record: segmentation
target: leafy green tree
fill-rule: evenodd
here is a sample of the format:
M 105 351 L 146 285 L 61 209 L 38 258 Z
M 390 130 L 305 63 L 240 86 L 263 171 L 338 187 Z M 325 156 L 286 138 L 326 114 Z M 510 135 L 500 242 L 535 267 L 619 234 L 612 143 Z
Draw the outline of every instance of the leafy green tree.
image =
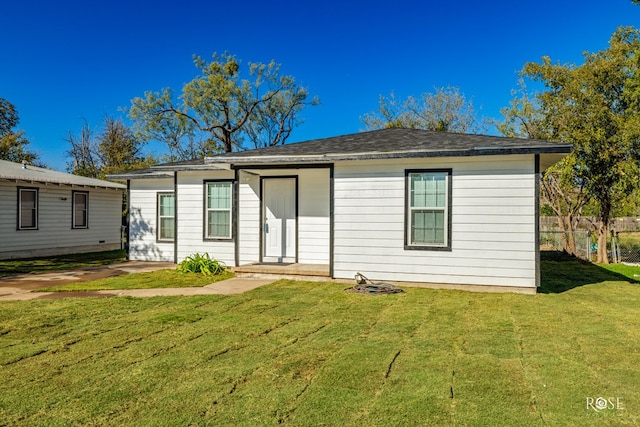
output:
M 514 98 L 510 101 L 509 106 L 505 107 L 500 110 L 504 118 L 504 121 L 496 121 L 496 127 L 504 136 L 516 138 L 523 138 L 549 140 L 552 136 L 547 128 L 545 128 L 546 123 L 540 103 L 535 94 L 531 94 L 528 90 L 524 78 L 520 77 L 517 90 L 511 91 Z
M 574 151 L 560 172 L 562 179 L 566 179 L 582 188 L 587 199 L 593 202 L 598 219 L 595 227 L 598 237 L 597 263 L 608 263 L 606 242 L 613 211 L 636 187 L 640 176 L 638 165 L 640 154 L 640 76 L 638 66 L 640 43 L 640 34 L 636 29 L 625 27 L 619 29 L 611 36 L 608 49 L 593 53 L 586 53 L 583 65 L 565 64 L 554 64 L 549 57 L 543 57 L 540 63 L 531 62 L 524 65 L 522 75 L 530 79 L 543 84 L 545 89 L 536 95 L 542 120 L 541 125 L 551 140 L 566 141 L 574 144 Z
M 584 181 L 577 181 L 573 173 L 577 157 L 572 153 L 559 162 L 548 168 L 542 175 L 540 180 L 541 198 L 541 206 L 547 206 L 557 218 L 557 222 L 562 234 L 562 240 L 563 250 L 572 255 L 577 255 L 575 232 L 584 207 L 588 201 L 584 189 Z M 519 89 L 513 92 L 514 97 L 508 106 L 501 109 L 504 120 L 496 123 L 497 129 L 504 135 L 508 137 L 516 137 L 533 139 L 554 140 L 554 135 L 547 127 L 548 123 L 545 118 L 540 101 L 536 96 L 528 92 L 524 79 L 519 80 Z
M 180 160 L 185 160 L 204 157 L 209 152 L 215 152 L 215 146 L 202 141 L 193 122 L 184 115 L 174 113 L 166 108 L 173 103 L 173 91 L 169 88 L 165 88 L 160 93 L 146 92 L 144 98 L 135 98 L 128 113 L 133 122 L 134 134 L 143 141 L 155 140 L 165 144 L 169 153 L 162 159 L 169 162 Z
M 270 146 L 284 143 L 294 128 L 302 122 L 298 115 L 305 105 L 316 105 L 320 102 L 315 98 L 310 99 L 307 89 L 297 85 L 293 77 L 280 75 L 280 65 L 272 61 L 268 64 L 248 63 L 248 79 L 242 79 L 240 63 L 235 56 L 225 53 L 219 55 L 214 53 L 212 62 L 207 62 L 198 56 L 194 56 L 194 64 L 202 74 L 183 86 L 181 95 L 176 99 L 171 89 L 166 88 L 159 92 L 146 92 L 143 98 L 134 98 L 129 109 L 129 116 L 133 122 L 136 135 L 145 140 L 154 139 L 166 143 L 174 160 L 180 160 L 223 152 L 230 152 L 243 148 L 247 143 L 256 148 Z
M 75 137 L 70 131 L 67 140 L 72 146 L 67 153 L 70 158 L 67 168 L 69 172 L 78 175 L 103 179 L 109 174 L 147 167 L 156 162 L 151 155 L 145 156 L 142 151 L 143 143 L 134 135 L 133 131 L 124 124 L 121 119 L 105 117 L 103 130 L 95 137 L 86 120 L 79 135 Z
M 4 136 L 5 135 L 10 133 L 15 126 L 17 126 L 19 119 L 15 106 L 5 99 L 0 97 L 0 135 Z
M 107 116 L 104 121 L 104 128 L 99 137 L 97 152 L 101 167 L 100 172 L 102 177 L 107 177 L 105 175 L 123 172 L 135 169 L 145 168 L 156 162 L 152 156 L 144 154 L 142 150 L 143 144 L 134 134 L 132 130 L 124 124 L 120 118 L 116 119 Z
M 483 118 L 479 118 L 474 108 L 471 100 L 467 100 L 457 87 L 448 87 L 444 88 L 438 88 L 432 93 L 424 93 L 418 98 L 410 96 L 402 102 L 396 98 L 393 92 L 388 96 L 380 96 L 378 110 L 368 113 L 361 117 L 361 121 L 365 124 L 367 130 L 372 130 L 388 128 L 410 128 L 459 133 L 483 133 L 488 127 L 488 121 Z
M 6 160 L 19 163 L 24 161 L 39 166 L 45 166 L 39 159 L 37 153 L 28 150 L 27 146 L 31 143 L 24 135 L 24 131 L 13 131 L 19 122 L 19 117 L 14 105 L 5 99 L 0 97 L 0 159 Z

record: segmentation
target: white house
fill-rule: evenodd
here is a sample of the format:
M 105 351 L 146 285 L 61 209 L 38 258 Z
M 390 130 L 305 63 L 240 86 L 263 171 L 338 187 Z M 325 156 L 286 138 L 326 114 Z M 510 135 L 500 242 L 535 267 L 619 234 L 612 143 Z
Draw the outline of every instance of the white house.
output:
M 194 252 L 206 252 L 232 266 L 268 264 L 323 266 L 330 278 L 352 279 L 357 271 L 374 280 L 425 283 L 441 286 L 504 287 L 515 291 L 534 292 L 539 283 L 538 180 L 540 172 L 569 153 L 572 146 L 545 141 L 400 129 L 387 129 L 215 156 L 198 160 L 160 165 L 144 170 L 110 177 L 127 181 L 130 204 L 130 259 L 178 262 Z
M 87 178 L 29 165 L 0 160 L 0 259 L 9 259 L 121 249 L 122 201 L 126 186 L 102 180 Z

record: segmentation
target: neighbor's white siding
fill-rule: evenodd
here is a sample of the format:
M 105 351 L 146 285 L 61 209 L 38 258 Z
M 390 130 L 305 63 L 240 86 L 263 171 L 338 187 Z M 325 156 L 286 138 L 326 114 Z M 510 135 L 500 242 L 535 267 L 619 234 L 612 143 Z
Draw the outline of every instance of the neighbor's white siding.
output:
M 535 187 L 534 156 L 518 156 L 459 158 L 446 158 L 404 161 L 341 162 L 335 165 L 335 206 L 334 277 L 348 279 L 360 272 L 371 279 L 378 280 L 529 287 L 536 287 Z M 416 169 L 452 168 L 452 226 L 451 251 L 405 250 L 405 169 Z
M 234 180 L 234 171 L 187 171 L 178 173 L 178 195 L 177 202 L 178 222 L 177 226 L 178 234 L 178 263 L 186 257 L 195 253 L 208 253 L 210 257 L 223 262 L 230 266 L 235 266 L 235 245 L 233 239 L 223 240 L 205 240 L 204 236 L 205 216 L 204 206 L 205 194 L 205 180 Z
M 174 242 L 157 242 L 157 192 L 173 192 L 174 186 L 172 178 L 161 179 L 147 179 L 131 180 L 130 186 L 129 245 L 129 257 L 132 260 L 161 261 L 174 262 Z
M 52 184 L 24 183 L 17 184 L 9 181 L 0 181 L 0 259 L 9 259 L 117 249 L 121 249 L 122 198 L 123 190 Z M 17 230 L 18 197 L 17 192 L 18 186 L 39 189 L 38 202 L 38 230 Z M 72 191 L 88 192 L 88 228 L 72 228 Z

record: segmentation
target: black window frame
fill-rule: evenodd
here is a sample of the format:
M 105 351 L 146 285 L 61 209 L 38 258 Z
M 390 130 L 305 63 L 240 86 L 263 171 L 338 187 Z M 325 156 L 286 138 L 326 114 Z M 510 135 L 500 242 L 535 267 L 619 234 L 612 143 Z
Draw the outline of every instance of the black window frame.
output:
M 85 191 L 72 191 L 72 220 L 71 229 L 89 229 L 89 192 Z M 85 217 L 85 225 L 77 225 L 76 222 L 77 215 L 76 208 L 76 195 L 84 195 L 85 197 L 84 209 Z
M 424 169 L 405 169 L 405 213 L 404 236 L 404 244 L 405 250 L 449 251 L 452 251 L 452 168 L 426 168 Z M 445 221 L 445 242 L 443 245 L 429 244 L 416 244 L 411 242 L 411 186 L 410 178 L 412 174 L 446 174 L 446 183 L 447 191 L 445 213 L 444 217 Z
M 39 188 L 35 187 L 26 187 L 18 186 L 17 189 L 17 216 L 16 229 L 20 231 L 23 230 L 39 230 Z M 35 195 L 35 209 L 34 226 L 26 227 L 22 225 L 22 192 L 33 192 Z
M 208 179 L 203 181 L 203 241 L 233 241 L 234 238 L 235 205 L 235 187 L 233 179 Z M 229 184 L 231 198 L 229 211 L 230 215 L 229 220 L 229 237 L 209 236 L 208 231 L 208 188 L 209 184 L 217 184 L 222 183 Z
M 176 230 L 177 226 L 176 217 L 177 206 L 176 201 L 175 192 L 171 191 L 165 191 L 161 192 L 157 192 L 156 195 L 156 242 L 161 243 L 170 243 L 175 242 Z M 174 207 L 173 217 L 174 226 L 173 228 L 174 234 L 173 238 L 163 238 L 161 235 L 162 226 L 161 228 L 160 201 L 163 196 L 172 196 L 174 201 L 173 207 Z M 162 218 L 170 218 L 166 216 Z

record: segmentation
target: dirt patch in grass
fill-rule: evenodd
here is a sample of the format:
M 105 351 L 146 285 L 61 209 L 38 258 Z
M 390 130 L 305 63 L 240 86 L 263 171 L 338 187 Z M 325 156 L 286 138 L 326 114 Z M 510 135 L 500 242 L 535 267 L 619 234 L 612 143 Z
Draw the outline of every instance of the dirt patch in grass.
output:
M 234 277 L 233 272 L 227 272 L 217 275 L 211 276 L 195 273 L 180 273 L 173 269 L 163 269 L 156 271 L 122 275 L 95 280 L 72 283 L 56 286 L 45 287 L 37 290 L 44 292 L 71 292 L 105 290 L 148 289 L 166 288 L 199 287 Z
M 75 291 L 71 292 L 59 292 L 47 293 L 35 299 L 51 299 L 74 298 L 85 298 L 89 297 L 94 298 L 105 298 L 117 296 L 116 292 L 112 294 L 106 293 L 101 293 L 88 291 L 86 292 Z
M 34 275 L 22 276 L 10 276 L 3 278 L 0 282 L 0 288 L 19 288 L 25 290 L 37 290 L 42 288 L 60 286 L 79 281 L 88 281 L 99 280 L 127 274 L 125 271 L 114 269 L 82 269 L 61 273 L 46 273 Z
M 175 265 L 171 263 L 153 262 L 132 261 L 130 262 L 69 270 L 44 272 L 40 274 L 30 274 L 14 275 L 2 278 L 0 281 L 0 295 L 3 289 L 10 293 L 15 292 L 16 288 L 20 292 L 27 292 L 52 287 L 63 287 L 68 284 L 72 284 L 80 282 L 90 282 L 114 278 L 137 272 L 149 272 L 161 269 L 174 269 Z
M 0 260 L 0 277 L 21 274 L 37 274 L 55 271 L 92 267 L 125 262 L 126 260 L 126 253 L 122 250 L 111 251 L 77 254 L 14 260 Z

